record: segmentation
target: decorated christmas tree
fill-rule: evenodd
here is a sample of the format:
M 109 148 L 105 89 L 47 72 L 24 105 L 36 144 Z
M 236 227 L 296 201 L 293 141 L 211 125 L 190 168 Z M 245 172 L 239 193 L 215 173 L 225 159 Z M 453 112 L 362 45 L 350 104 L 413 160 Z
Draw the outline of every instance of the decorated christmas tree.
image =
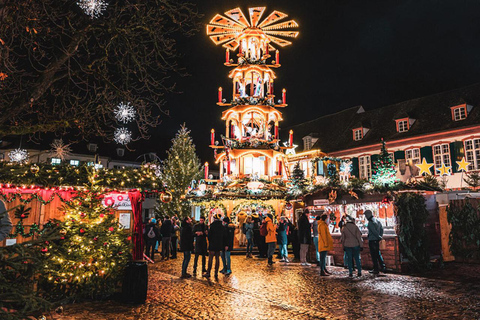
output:
M 200 161 L 196 153 L 195 146 L 190 136 L 190 132 L 183 124 L 172 141 L 172 146 L 167 153 L 167 158 L 163 163 L 161 173 L 161 179 L 167 191 L 171 193 L 173 198 L 169 203 L 162 202 L 156 207 L 160 215 L 177 216 L 183 217 L 189 215 L 191 208 L 188 202 L 184 198 L 185 193 L 194 180 L 200 179 L 202 169 Z
M 291 175 L 290 182 L 290 186 L 288 190 L 288 194 L 291 196 L 295 197 L 300 195 L 304 192 L 306 188 L 308 183 L 305 177 L 304 171 L 300 168 L 300 164 L 298 161 L 295 165 Z
M 382 138 L 382 143 L 381 152 L 378 158 L 373 164 L 371 181 L 374 185 L 382 187 L 391 186 L 397 182 L 395 165 L 394 165 L 392 157 L 388 153 L 385 142 Z
M 128 232 L 120 226 L 112 208 L 104 206 L 102 189 L 96 180 L 98 176 L 94 170 L 89 176 L 89 183 L 84 191 L 79 191 L 76 197 L 65 203 L 63 209 L 65 220 L 58 223 L 55 229 L 58 234 L 57 239 L 52 241 L 46 240 L 41 250 L 44 255 L 44 267 L 40 282 L 42 287 L 55 299 L 60 297 L 75 298 L 95 298 L 107 296 L 115 291 L 123 274 L 124 268 L 131 257 L 131 238 Z

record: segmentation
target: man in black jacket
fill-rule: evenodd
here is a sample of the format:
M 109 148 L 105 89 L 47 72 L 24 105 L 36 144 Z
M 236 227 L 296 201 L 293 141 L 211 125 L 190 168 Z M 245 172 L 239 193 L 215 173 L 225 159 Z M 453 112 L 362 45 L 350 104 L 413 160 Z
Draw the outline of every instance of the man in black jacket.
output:
M 226 275 L 230 275 L 232 273 L 231 268 L 231 250 L 233 249 L 234 241 L 234 237 L 236 226 L 230 223 L 229 217 L 225 217 L 223 220 L 224 228 L 224 247 L 221 254 L 223 263 L 223 268 L 220 272 Z
M 194 240 L 192 226 L 192 221 L 190 217 L 185 217 L 182 223 L 180 238 L 180 248 L 182 252 L 183 250 L 184 258 L 182 264 L 182 273 L 181 278 L 190 278 L 191 276 L 187 271 L 188 265 L 191 257 L 191 253 L 193 250 L 193 242 Z
M 165 217 L 165 218 L 162 225 L 160 229 L 160 231 L 162 238 L 162 259 L 164 259 L 168 260 L 169 258 L 170 249 L 171 237 L 173 231 L 173 227 L 171 221 L 169 217 Z
M 308 250 L 309 246 L 312 242 L 311 235 L 311 225 L 308 218 L 308 211 L 306 208 L 301 215 L 298 220 L 298 236 L 300 244 L 300 261 L 302 266 L 311 266 L 307 262 L 306 257 Z
M 202 274 L 207 272 L 206 267 L 207 243 L 207 228 L 205 224 L 205 217 L 202 216 L 197 224 L 193 227 L 193 231 L 195 239 L 195 255 L 194 262 L 193 273 L 196 274 L 199 254 L 202 256 Z
M 146 246 L 145 254 L 153 261 L 154 261 L 155 247 L 160 234 L 160 232 L 156 224 L 156 219 L 152 218 L 145 228 L 145 232 L 144 236 L 145 240 L 145 248 Z
M 218 278 L 219 262 L 220 252 L 224 249 L 224 245 L 223 241 L 224 235 L 224 229 L 221 219 L 220 221 L 221 215 L 215 213 L 214 220 L 211 224 L 208 232 L 209 246 L 208 248 L 209 252 L 208 270 L 203 276 L 209 278 L 211 272 L 213 261 L 214 256 L 215 258 L 215 277 Z
M 172 217 L 171 221 L 172 223 L 172 227 L 173 229 L 171 237 L 171 257 L 172 259 L 176 259 L 177 257 L 177 252 L 178 236 L 177 232 L 178 234 L 180 232 L 180 228 L 178 218 L 176 217 Z

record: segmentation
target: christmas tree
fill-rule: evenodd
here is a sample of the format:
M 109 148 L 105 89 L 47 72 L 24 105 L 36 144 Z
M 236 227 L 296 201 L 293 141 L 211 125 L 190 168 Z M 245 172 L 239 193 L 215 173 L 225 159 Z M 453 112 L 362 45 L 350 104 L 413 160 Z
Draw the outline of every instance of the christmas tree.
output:
M 117 288 L 127 262 L 131 259 L 131 238 L 128 231 L 123 230 L 115 216 L 114 211 L 111 207 L 105 207 L 102 202 L 104 196 L 102 190 L 97 181 L 98 176 L 94 170 L 89 176 L 89 183 L 85 190 L 79 192 L 71 201 L 67 201 L 62 209 L 65 217 L 64 221 L 58 222 L 56 227 L 57 239 L 52 241 L 46 240 L 41 250 L 44 255 L 43 270 L 40 282 L 42 287 L 53 299 L 64 298 L 95 298 L 108 296 L 114 292 Z
M 395 165 L 394 165 L 392 157 L 388 153 L 385 142 L 382 138 L 382 143 L 381 152 L 379 156 L 378 160 L 373 163 L 372 174 L 371 181 L 374 185 L 383 187 L 388 185 L 392 185 L 397 182 Z
M 288 190 L 288 194 L 291 196 L 296 197 L 302 194 L 305 190 L 307 186 L 307 181 L 305 177 L 304 171 L 300 168 L 300 164 L 298 161 L 295 165 L 291 175 L 290 182 L 291 185 Z
M 161 171 L 161 179 L 168 191 L 172 194 L 173 198 L 171 202 L 165 203 L 160 203 L 157 208 L 161 215 L 176 216 L 184 217 L 190 215 L 191 208 L 188 202 L 182 199 L 193 180 L 200 179 L 202 167 L 195 150 L 195 146 L 190 136 L 190 132 L 183 124 L 172 141 L 172 146 L 167 153 L 167 158 L 163 163 Z

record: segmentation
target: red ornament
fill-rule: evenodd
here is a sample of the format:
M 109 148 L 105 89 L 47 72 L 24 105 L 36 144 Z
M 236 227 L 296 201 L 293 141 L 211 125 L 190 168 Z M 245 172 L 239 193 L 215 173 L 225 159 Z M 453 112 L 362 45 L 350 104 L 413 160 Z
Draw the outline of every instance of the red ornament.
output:
M 93 240 L 96 241 L 98 240 L 98 237 L 94 237 Z
M 59 239 L 64 240 L 66 238 L 63 236 Z
M 81 232 L 79 233 L 84 233 L 85 231 L 83 228 L 79 230 Z
M 22 218 L 25 218 L 25 215 L 23 214 L 22 213 L 20 217 Z
M 127 237 L 127 240 L 130 241 L 131 241 L 131 236 Z
M 103 212 L 102 214 L 99 215 L 100 218 L 103 218 L 104 216 Z
M 105 241 L 103 245 L 105 246 L 109 243 L 106 242 Z
M 41 252 L 44 253 L 48 252 L 48 248 L 43 248 L 42 247 Z
M 108 230 L 112 232 L 114 231 L 114 228 L 113 227 L 109 227 L 109 229 Z

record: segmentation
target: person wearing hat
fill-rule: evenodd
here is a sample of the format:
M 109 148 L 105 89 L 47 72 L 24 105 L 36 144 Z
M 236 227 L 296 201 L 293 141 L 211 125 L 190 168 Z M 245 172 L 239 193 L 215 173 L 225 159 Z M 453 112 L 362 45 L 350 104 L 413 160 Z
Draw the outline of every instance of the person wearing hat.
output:
M 231 268 L 231 251 L 233 248 L 234 242 L 234 238 L 236 227 L 233 223 L 230 223 L 229 217 L 224 217 L 223 221 L 224 231 L 223 235 L 224 237 L 224 247 L 222 250 L 221 255 L 223 264 L 223 268 L 220 272 L 226 275 L 230 275 L 232 273 Z
M 145 254 L 153 261 L 155 261 L 154 254 L 155 256 L 155 247 L 158 239 L 160 235 L 160 231 L 156 224 L 157 222 L 155 218 L 152 218 L 145 228 L 145 232 L 144 236 L 145 242 Z
M 365 210 L 364 214 L 368 221 L 368 240 L 370 253 L 373 265 L 373 270 L 369 273 L 378 274 L 381 268 L 383 273 L 387 270 L 382 256 L 380 250 L 379 246 L 379 242 L 383 239 L 383 227 L 378 219 L 375 218 L 370 210 Z
M 320 276 L 327 276 L 331 273 L 326 269 L 326 260 L 327 252 L 333 250 L 333 240 L 328 227 L 327 221 L 328 215 L 326 214 L 322 214 L 318 223 L 318 250 L 320 253 Z
M 203 274 L 203 276 L 208 278 L 210 277 L 213 261 L 214 256 L 215 258 L 215 278 L 218 278 L 218 273 L 219 269 L 220 261 L 219 262 L 220 252 L 225 249 L 224 242 L 224 228 L 222 224 L 221 216 L 218 212 L 213 216 L 214 220 L 210 225 L 208 232 L 208 236 L 209 244 L 208 248 L 209 252 L 208 268 L 206 273 Z
M 268 213 L 265 219 L 267 234 L 265 238 L 267 249 L 268 265 L 272 265 L 274 263 L 273 260 L 273 255 L 275 250 L 276 244 L 276 227 L 273 223 L 273 215 L 270 213 Z
M 187 273 L 188 264 L 189 264 L 191 256 L 191 252 L 193 251 L 194 247 L 194 236 L 192 228 L 192 219 L 189 217 L 185 217 L 182 222 L 180 233 L 180 248 L 184 255 L 184 258 L 182 264 L 182 273 L 181 278 L 190 278 L 192 275 Z
M 356 226 L 354 218 L 348 215 L 346 218 L 346 222 L 343 227 L 341 233 L 341 242 L 343 246 L 344 250 L 346 254 L 346 260 L 349 271 L 349 277 L 353 277 L 353 259 L 355 259 L 358 271 L 359 278 L 362 274 L 360 255 L 360 252 L 363 248 L 363 242 L 362 235 L 360 229 Z

